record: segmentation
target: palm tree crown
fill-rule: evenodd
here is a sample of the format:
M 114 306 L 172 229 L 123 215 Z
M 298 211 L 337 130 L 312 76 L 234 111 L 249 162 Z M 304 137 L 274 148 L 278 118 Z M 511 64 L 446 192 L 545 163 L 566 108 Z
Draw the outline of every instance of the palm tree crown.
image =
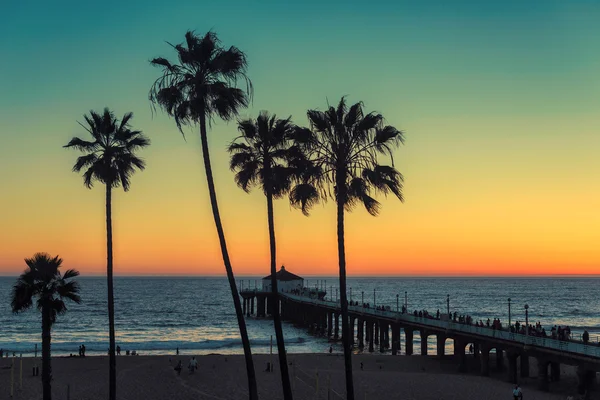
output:
M 81 303 L 79 284 L 71 279 L 79 275 L 78 271 L 69 268 L 61 277 L 60 269 L 63 260 L 57 256 L 53 258 L 45 253 L 36 253 L 32 258 L 24 259 L 29 269 L 21 274 L 13 287 L 11 305 L 13 313 L 20 313 L 32 307 L 34 299 L 37 298 L 36 306 L 41 312 L 43 307 L 49 307 L 51 325 L 55 322 L 58 315 L 64 314 L 67 310 L 64 300 L 68 299 L 76 303 Z
M 73 168 L 74 173 L 85 169 L 83 176 L 85 185 L 91 189 L 95 180 L 114 188 L 122 186 L 125 191 L 129 190 L 131 177 L 136 169 L 143 170 L 145 166 L 145 161 L 135 155 L 136 150 L 148 146 L 151 142 L 142 132 L 130 129 L 130 122 L 133 117 L 133 113 L 126 113 L 120 122 L 109 109 L 105 108 L 101 115 L 92 110 L 89 115 L 84 116 L 87 125 L 79 123 L 92 135 L 93 141 L 88 141 L 75 137 L 64 147 L 77 149 L 87 154 L 79 156 Z
M 271 116 L 263 110 L 255 121 L 251 119 L 240 121 L 237 126 L 242 135 L 235 139 L 227 149 L 231 153 L 230 168 L 236 172 L 235 180 L 239 187 L 248 193 L 253 186 L 260 186 L 267 196 L 268 189 L 273 198 L 280 198 L 290 190 L 295 169 L 293 164 L 297 150 L 290 146 L 290 138 L 295 128 L 289 119 L 277 119 L 275 115 Z
M 236 116 L 240 108 L 247 106 L 252 95 L 252 85 L 246 74 L 247 62 L 245 54 L 234 46 L 224 50 L 216 34 L 211 31 L 201 37 L 188 30 L 185 35 L 185 44 L 170 45 L 177 51 L 178 63 L 173 63 L 162 57 L 151 59 L 151 65 L 162 68 L 163 74 L 154 83 L 149 94 L 149 99 L 153 104 L 157 104 L 173 117 L 182 134 L 182 125 L 199 122 L 202 114 L 210 122 L 215 114 L 227 121 Z M 238 80 L 243 80 L 246 85 L 245 91 L 235 86 Z
M 342 97 L 337 107 L 330 106 L 326 111 L 309 110 L 307 114 L 311 129 L 301 128 L 295 131 L 295 139 L 306 151 L 312 162 L 312 171 L 307 173 L 305 183 L 296 187 L 290 194 L 291 203 L 305 212 L 319 197 L 324 199 L 328 197 L 342 202 L 346 211 L 350 211 L 355 204 L 362 203 L 371 215 L 377 215 L 380 209 L 380 203 L 372 196 L 373 192 L 391 193 L 404 202 L 402 193 L 403 177 L 394 167 L 392 150 L 404 141 L 402 132 L 392 126 L 384 125 L 383 115 L 372 112 L 365 115 L 363 111 L 363 104 L 359 102 L 347 108 L 345 98 Z M 392 166 L 378 164 L 378 155 L 389 155 Z M 339 191 L 338 185 L 343 185 L 343 192 Z M 339 199 L 340 192 L 345 194 Z

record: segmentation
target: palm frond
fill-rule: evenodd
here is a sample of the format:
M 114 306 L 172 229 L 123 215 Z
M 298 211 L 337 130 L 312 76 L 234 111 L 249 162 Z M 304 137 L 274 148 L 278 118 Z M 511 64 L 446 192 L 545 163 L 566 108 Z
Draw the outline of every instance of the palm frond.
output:
M 257 128 L 252 119 L 247 119 L 238 122 L 238 129 L 243 136 L 249 139 L 253 139 L 256 136 L 257 132 Z
M 349 212 L 357 201 L 361 202 L 369 213 L 374 216 L 378 215 L 380 208 L 380 203 L 369 195 L 369 189 L 366 181 L 362 178 L 352 178 L 347 189 L 347 201 L 345 205 Z
M 230 87 L 224 84 L 214 84 L 210 86 L 210 110 L 218 115 L 223 121 L 229 121 L 238 115 L 240 109 L 248 106 L 248 97 L 244 91 L 235 87 Z
M 158 58 L 153 58 L 149 63 L 153 66 L 161 67 L 165 68 L 168 72 L 175 72 L 177 71 L 174 65 L 172 65 L 167 59 L 160 57 L 156 57 Z
M 295 208 L 300 209 L 305 216 L 308 216 L 311 208 L 318 203 L 320 199 L 319 192 L 316 187 L 308 183 L 300 183 L 292 188 L 289 194 L 290 205 Z
M 12 290 L 11 301 L 11 308 L 13 313 L 18 313 L 29 309 L 32 305 L 33 296 L 35 295 L 38 289 L 35 284 L 35 276 L 33 270 L 29 269 L 21 274 L 14 285 Z
M 63 280 L 66 280 L 74 278 L 80 275 L 79 271 L 72 269 L 70 269 L 66 271 L 65 272 L 63 275 Z
M 75 281 L 70 281 L 58 286 L 57 289 L 57 293 L 60 297 L 68 299 L 78 304 L 81 303 L 81 298 L 79 294 L 80 290 L 79 283 Z
M 70 140 L 68 144 L 63 146 L 65 148 L 69 148 L 73 147 L 78 150 L 81 151 L 88 152 L 95 151 L 98 147 L 98 143 L 94 141 L 94 142 L 84 140 L 77 137 L 75 137 Z
M 260 166 L 259 162 L 255 160 L 251 160 L 243 164 L 238 170 L 235 176 L 235 181 L 238 186 L 243 190 L 248 193 L 252 187 L 258 183 L 259 179 L 260 170 Z
M 78 157 L 77 160 L 72 169 L 73 172 L 80 172 L 83 168 L 87 167 L 91 167 L 94 163 L 98 162 L 98 157 L 96 153 L 91 153 Z
M 252 154 L 247 152 L 237 152 L 239 153 L 232 154 L 230 161 L 230 169 L 233 171 L 241 169 L 246 165 L 254 160 L 254 158 Z

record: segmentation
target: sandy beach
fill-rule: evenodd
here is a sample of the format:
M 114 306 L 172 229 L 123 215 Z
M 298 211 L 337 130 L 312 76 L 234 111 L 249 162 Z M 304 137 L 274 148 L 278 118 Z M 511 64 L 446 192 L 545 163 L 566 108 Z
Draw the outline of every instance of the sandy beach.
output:
M 353 358 L 356 399 L 452 400 L 477 399 L 496 400 L 511 399 L 512 385 L 505 380 L 506 372 L 493 372 L 490 377 L 481 377 L 474 371 L 464 374 L 457 373 L 455 365 L 451 359 L 439 360 L 434 357 L 406 356 L 393 357 L 361 354 Z M 200 367 L 194 374 L 190 374 L 186 367 L 191 355 L 177 356 L 118 356 L 118 398 L 123 400 L 186 399 L 241 400 L 247 398 L 246 379 L 243 356 L 210 355 L 197 357 Z M 290 374 L 295 375 L 293 391 L 296 399 L 327 399 L 329 387 L 332 400 L 343 398 L 344 388 L 343 357 L 338 354 L 289 354 Z M 103 356 L 81 358 L 53 358 L 53 397 L 59 399 L 66 399 L 68 385 L 71 399 L 82 400 L 106 399 L 108 390 L 108 358 Z M 522 384 L 526 400 L 558 400 L 574 394 L 576 382 L 575 378 L 569 369 L 565 369 L 560 383 L 551 385 L 551 394 L 537 391 L 535 378 L 525 379 Z M 265 371 L 270 355 L 255 355 L 255 361 L 260 399 L 281 399 L 280 379 L 277 360 L 274 355 L 275 371 L 270 373 Z M 23 389 L 19 388 L 17 359 L 15 399 L 41 399 L 41 378 L 31 376 L 33 358 L 23 358 Z M 9 399 L 10 359 L 0 359 L 0 398 Z M 179 377 L 173 367 L 178 360 L 182 361 L 184 368 Z M 359 369 L 362 361 L 364 369 Z

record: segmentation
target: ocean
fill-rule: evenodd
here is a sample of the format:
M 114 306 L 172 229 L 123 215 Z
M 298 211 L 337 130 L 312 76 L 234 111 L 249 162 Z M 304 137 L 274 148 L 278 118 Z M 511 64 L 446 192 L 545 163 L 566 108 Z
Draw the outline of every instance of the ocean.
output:
M 540 321 L 548 330 L 553 325 L 570 326 L 573 332 L 580 333 L 587 328 L 593 341 L 598 341 L 600 333 L 600 278 L 348 278 L 348 287 L 352 289 L 352 300 L 390 306 L 393 311 L 397 308 L 397 296 L 401 308 L 406 291 L 409 311 L 426 309 L 431 313 L 446 310 L 446 296 L 450 294 L 450 310 L 484 320 L 500 318 L 505 325 L 508 319 L 508 297 L 511 301 L 512 322 L 525 320 L 524 304 L 529 304 L 529 320 L 533 323 Z M 116 343 L 124 350 L 135 350 L 141 354 L 174 354 L 176 347 L 183 354 L 243 354 L 228 283 L 225 277 L 116 277 L 115 282 Z M 105 278 L 97 277 L 80 277 L 82 305 L 68 304 L 68 312 L 58 318 L 52 332 L 52 355 L 77 354 L 79 344 L 85 344 L 88 354 L 106 354 L 108 347 L 108 329 Z M 0 277 L 0 348 L 28 356 L 33 354 L 35 343 L 41 350 L 41 317 L 36 308 L 15 316 L 10 309 L 10 295 L 14 278 Z M 310 335 L 305 328 L 284 323 L 287 352 L 292 353 L 322 353 L 328 351 L 330 344 L 327 339 Z M 253 353 L 269 353 L 271 338 L 274 334 L 272 320 L 249 318 L 247 322 Z M 304 282 L 313 287 L 317 285 L 327 288 L 327 297 L 335 299 L 337 287 L 337 278 L 309 278 Z M 243 277 L 244 287 L 261 285 L 260 278 Z M 435 338 L 431 337 L 428 344 L 431 354 L 435 354 Z M 341 351 L 341 345 L 333 344 L 335 351 Z M 415 349 L 419 345 L 416 334 Z

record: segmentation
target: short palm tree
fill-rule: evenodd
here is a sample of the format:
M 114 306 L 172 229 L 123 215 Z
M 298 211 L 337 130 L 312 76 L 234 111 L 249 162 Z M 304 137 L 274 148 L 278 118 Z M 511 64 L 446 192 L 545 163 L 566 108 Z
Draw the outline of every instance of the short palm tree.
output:
M 173 63 L 162 57 L 151 59 L 151 65 L 162 68 L 162 74 L 154 83 L 149 94 L 149 99 L 153 105 L 157 105 L 167 112 L 174 120 L 181 133 L 183 125 L 199 125 L 202 152 L 210 200 L 224 264 L 232 295 L 241 338 L 244 350 L 250 399 L 257 400 L 258 396 L 255 372 L 248 335 L 234 275 L 229 256 L 223 228 L 219 211 L 210 158 L 207 133 L 207 126 L 216 116 L 227 122 L 236 117 L 240 109 L 247 106 L 252 95 L 252 85 L 246 74 L 247 66 L 246 55 L 236 47 L 223 48 L 215 32 L 208 32 L 202 37 L 189 30 L 185 35 L 185 44 L 171 45 L 176 52 L 178 60 Z M 245 82 L 245 90 L 236 87 L 239 80 Z
M 380 209 L 380 203 L 371 195 L 375 193 L 392 194 L 402 201 L 403 176 L 393 167 L 392 150 L 403 141 L 403 133 L 395 128 L 384 124 L 382 115 L 372 112 L 367 114 L 363 114 L 363 104 L 359 102 L 348 108 L 343 97 L 337 107 L 330 106 L 326 111 L 309 110 L 307 114 L 310 124 L 310 129 L 298 129 L 295 134 L 295 140 L 304 148 L 316 174 L 300 185 L 290 192 L 290 202 L 305 212 L 315 201 L 318 196 L 325 198 L 330 197 L 336 202 L 339 269 L 339 279 L 342 319 L 342 339 L 344 350 L 347 399 L 354 400 L 351 357 L 351 343 L 349 335 L 348 305 L 346 290 L 346 263 L 344 233 L 344 212 L 349 211 L 356 205 L 362 203 L 371 215 L 376 216 Z M 378 159 L 382 154 L 390 157 L 392 165 L 380 165 Z
M 114 311 L 112 228 L 112 189 L 122 186 L 125 191 L 129 191 L 131 178 L 135 171 L 145 169 L 145 161 L 135 155 L 136 151 L 149 145 L 151 141 L 140 131 L 132 130 L 130 124 L 133 114 L 128 113 L 119 121 L 109 109 L 105 108 L 102 114 L 92 111 L 84 117 L 86 125 L 79 123 L 92 137 L 90 141 L 75 137 L 64 147 L 69 148 L 74 148 L 84 153 L 77 160 L 73 168 L 74 173 L 83 171 L 84 185 L 91 190 L 95 181 L 105 185 L 106 197 L 107 262 L 107 285 L 109 328 L 109 400 L 116 400 L 116 369 Z
M 227 149 L 231 153 L 230 168 L 236 172 L 235 180 L 239 187 L 248 193 L 254 185 L 260 187 L 266 196 L 270 249 L 271 283 L 272 298 L 273 303 L 272 312 L 276 337 L 284 399 L 289 400 L 293 399 L 290 382 L 283 333 L 279 308 L 279 299 L 276 274 L 276 245 L 273 210 L 273 198 L 278 199 L 289 193 L 295 169 L 288 162 L 294 159 L 295 151 L 290 145 L 290 137 L 295 130 L 289 118 L 285 119 L 277 119 L 275 115 L 271 116 L 266 112 L 261 112 L 256 120 L 249 119 L 238 122 L 238 128 L 241 134 Z
M 78 271 L 71 269 L 67 270 L 62 276 L 60 270 L 63 260 L 57 256 L 53 257 L 45 253 L 37 253 L 31 258 L 24 259 L 29 268 L 21 274 L 13 287 L 11 302 L 12 311 L 17 314 L 32 307 L 35 299 L 36 306 L 42 315 L 42 374 L 43 400 L 51 400 L 51 382 L 52 378 L 51 367 L 51 332 L 52 326 L 56 321 L 58 315 L 64 314 L 67 310 L 64 300 L 70 300 L 76 303 L 81 303 L 79 283 L 72 279 L 79 275 Z

